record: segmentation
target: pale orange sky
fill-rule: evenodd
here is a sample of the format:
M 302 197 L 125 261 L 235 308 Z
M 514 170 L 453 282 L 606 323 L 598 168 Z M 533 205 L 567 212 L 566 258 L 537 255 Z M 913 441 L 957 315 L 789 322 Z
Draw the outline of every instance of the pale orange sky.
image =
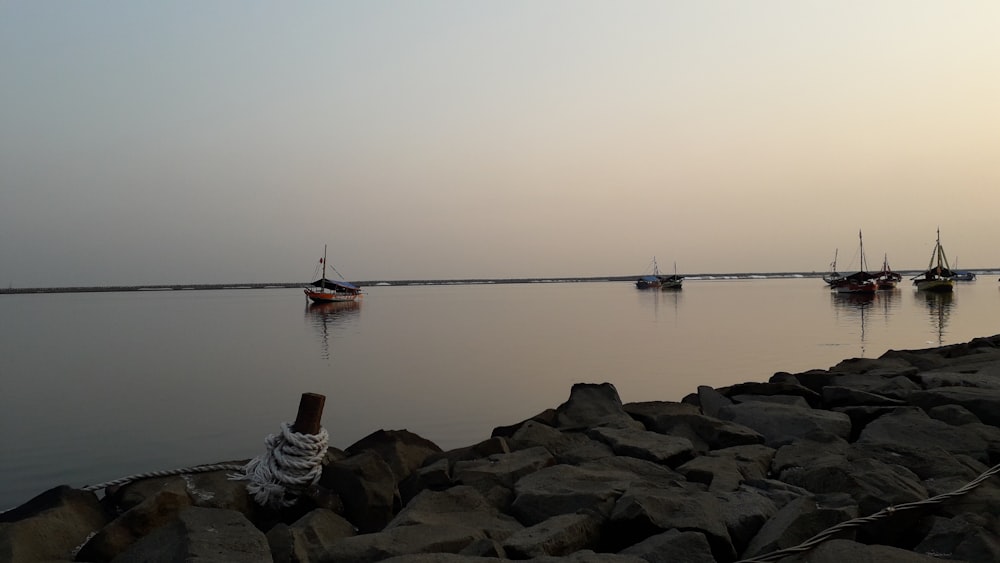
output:
M 6 2 L 0 8 L 0 286 L 298 281 L 309 277 L 325 243 L 337 270 L 354 280 L 624 275 L 642 272 L 655 254 L 661 266 L 691 273 L 823 271 L 837 248 L 846 270 L 862 228 L 869 263 L 880 264 L 884 252 L 897 270 L 925 267 L 939 226 L 947 253 L 965 268 L 998 267 L 1000 106 L 1000 4 L 993 2 L 712 2 L 559 2 L 177 2 L 165 4 Z

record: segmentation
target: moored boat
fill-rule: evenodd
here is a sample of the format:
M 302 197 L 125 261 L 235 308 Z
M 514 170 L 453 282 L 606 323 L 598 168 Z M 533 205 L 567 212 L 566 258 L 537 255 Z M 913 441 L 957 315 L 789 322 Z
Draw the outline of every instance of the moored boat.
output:
M 860 268 L 858 272 L 849 275 L 843 276 L 829 283 L 831 288 L 838 293 L 855 294 L 869 294 L 874 293 L 878 290 L 878 286 L 876 282 L 876 275 L 866 271 L 866 262 L 863 247 L 863 240 L 861 231 L 859 229 L 860 261 Z
M 327 265 L 326 254 L 327 248 L 324 244 L 324 254 L 320 261 L 320 266 L 316 269 L 321 270 L 321 277 L 304 289 L 305 296 L 314 303 L 329 303 L 355 301 L 362 296 L 362 291 L 358 286 L 342 280 L 331 280 L 326 277 L 326 269 Z M 330 268 L 339 275 L 335 268 Z
M 898 282 L 902 280 L 902 276 L 898 273 L 892 271 L 888 263 L 886 253 L 884 260 L 882 270 L 877 274 L 875 279 L 878 290 L 890 290 L 896 288 Z
M 827 284 L 831 286 L 835 283 L 843 279 L 843 276 L 837 272 L 837 256 L 840 249 L 835 249 L 835 256 L 833 260 L 830 265 L 830 270 L 827 274 L 823 275 L 823 279 Z
M 953 279 L 956 281 L 960 281 L 964 282 L 975 281 L 976 277 L 976 273 L 969 271 L 962 271 L 958 269 L 958 260 L 956 256 L 955 264 L 955 268 L 953 271 Z
M 911 279 L 917 290 L 933 292 L 940 292 L 944 293 L 953 291 L 954 285 L 953 273 L 950 268 L 943 248 L 940 242 L 940 231 L 938 228 L 936 243 L 927 270 L 921 274 Z
M 654 255 L 652 262 L 652 274 L 639 277 L 635 284 L 638 289 L 657 289 L 662 287 L 662 278 L 658 269 L 658 264 Z

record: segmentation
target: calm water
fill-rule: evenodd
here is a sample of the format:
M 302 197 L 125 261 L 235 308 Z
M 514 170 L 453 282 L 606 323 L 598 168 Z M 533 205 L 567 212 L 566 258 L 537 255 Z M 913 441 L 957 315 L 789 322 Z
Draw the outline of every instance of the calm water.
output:
M 566 400 L 573 382 L 613 382 L 624 401 L 678 400 L 701 384 L 716 386 L 767 379 L 775 372 L 827 368 L 849 357 L 877 357 L 887 350 L 925 348 L 1000 333 L 1000 285 L 995 274 L 983 274 L 977 282 L 960 284 L 952 296 L 923 295 L 908 285 L 865 302 L 837 297 L 818 279 L 687 280 L 681 292 L 640 291 L 625 282 L 492 285 L 371 287 L 361 305 L 308 308 L 299 289 L 281 289 L 0 296 L 0 511 L 59 483 L 81 486 L 137 473 L 254 456 L 262 452 L 264 438 L 294 416 L 302 392 L 317 392 L 327 396 L 324 421 L 333 445 L 342 448 L 378 429 L 408 429 L 447 449 L 472 444 L 488 437 L 495 426 L 515 423 Z

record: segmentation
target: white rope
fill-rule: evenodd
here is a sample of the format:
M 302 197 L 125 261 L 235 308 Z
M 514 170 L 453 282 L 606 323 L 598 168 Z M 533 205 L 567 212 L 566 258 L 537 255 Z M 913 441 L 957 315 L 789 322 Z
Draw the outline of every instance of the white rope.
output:
M 241 469 L 242 473 L 230 474 L 230 480 L 248 480 L 247 490 L 259 505 L 272 508 L 288 507 L 294 505 L 300 493 L 317 482 L 322 474 L 322 462 L 327 451 L 328 439 L 328 432 L 323 428 L 315 435 L 298 433 L 291 430 L 292 423 L 282 423 L 280 435 L 271 434 L 265 439 L 266 450 L 264 454 L 253 459 Z
M 243 466 L 232 464 L 210 464 L 170 470 L 156 471 L 137 474 L 98 484 L 85 486 L 80 490 L 87 491 L 94 491 L 143 479 L 163 477 L 178 475 L 199 473 L 222 470 L 239 470 Z

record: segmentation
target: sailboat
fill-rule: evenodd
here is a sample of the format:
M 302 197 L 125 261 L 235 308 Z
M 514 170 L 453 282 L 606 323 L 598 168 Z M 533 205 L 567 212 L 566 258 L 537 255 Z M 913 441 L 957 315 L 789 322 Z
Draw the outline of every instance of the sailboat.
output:
M 324 244 L 324 253 L 320 263 L 322 272 L 321 277 L 304 290 L 306 297 L 314 303 L 325 303 L 355 301 L 362 296 L 362 291 L 358 286 L 342 280 L 331 280 L 326 278 L 327 258 L 326 260 L 327 248 Z M 339 275 L 335 268 L 330 268 Z
M 655 256 L 652 259 L 653 271 L 652 275 L 643 275 L 634 283 L 638 289 L 649 289 L 660 288 L 662 285 L 662 281 Z
M 950 268 L 944 250 L 940 243 L 940 231 L 938 228 L 937 235 L 937 240 L 928 267 L 926 271 L 912 279 L 917 290 L 936 292 L 952 292 L 954 287 L 953 273 Z
M 833 260 L 830 265 L 830 271 L 822 277 L 827 284 L 832 286 L 836 282 L 838 282 L 843 279 L 843 276 L 837 272 L 837 256 L 840 249 L 835 249 L 835 256 Z
M 875 279 L 876 275 L 866 272 L 866 262 L 863 247 L 862 232 L 859 229 L 860 257 L 860 271 L 843 277 L 829 284 L 831 288 L 839 293 L 862 294 L 871 294 L 876 292 L 878 288 Z
M 956 267 L 953 271 L 953 279 L 956 281 L 975 281 L 976 277 L 975 273 L 971 271 L 962 271 L 958 269 L 958 259 L 956 255 L 955 264 L 956 262 Z
M 876 274 L 876 284 L 879 290 L 890 290 L 896 288 L 897 283 L 903 278 L 899 273 L 892 271 L 888 263 L 886 254 L 884 257 L 882 271 Z
M 667 276 L 660 276 L 661 284 L 661 290 L 677 290 L 682 288 L 683 277 L 678 275 L 675 261 L 674 266 L 674 274 Z

